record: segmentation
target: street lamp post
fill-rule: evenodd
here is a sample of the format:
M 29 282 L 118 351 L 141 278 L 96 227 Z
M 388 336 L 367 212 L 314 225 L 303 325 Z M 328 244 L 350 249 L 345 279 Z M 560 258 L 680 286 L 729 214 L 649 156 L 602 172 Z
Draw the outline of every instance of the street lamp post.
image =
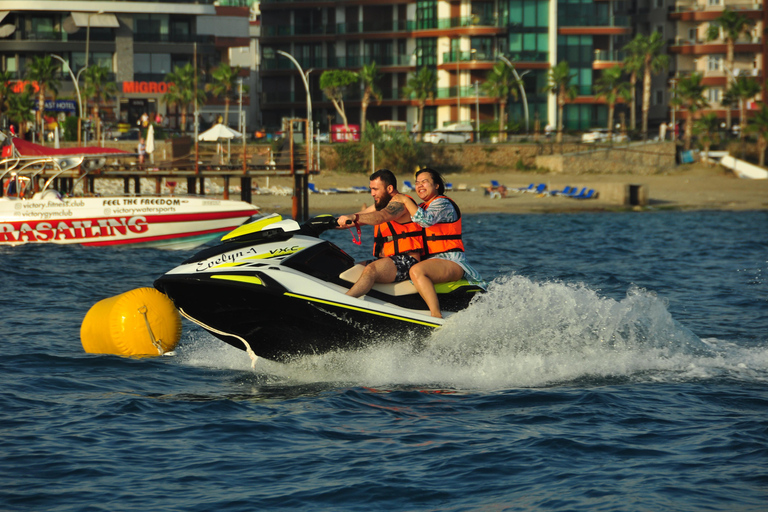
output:
M 82 118 L 83 112 L 82 100 L 77 79 L 73 73 L 68 63 L 61 57 L 52 53 L 51 56 L 62 62 L 66 66 L 69 73 L 73 81 L 78 100 L 79 115 L 78 118 L 78 125 L 80 124 L 80 119 Z M 80 145 L 80 132 L 78 126 L 78 146 Z
M 290 54 L 282 50 L 278 50 L 275 52 L 290 59 L 297 68 L 298 69 L 304 85 L 306 93 L 307 113 L 307 121 L 306 125 L 307 141 L 309 151 L 309 155 L 307 163 L 307 171 L 312 168 L 311 156 L 312 142 L 312 108 L 310 92 L 308 81 L 308 76 L 309 72 L 305 74 L 301 66 L 295 58 Z
M 76 76 L 76 83 L 78 83 L 80 74 L 84 71 L 89 67 L 90 36 L 90 29 L 91 17 L 97 15 L 103 14 L 105 12 L 102 10 L 94 13 L 90 13 L 87 18 L 86 44 L 85 53 L 85 66 L 79 70 Z M 81 106 L 81 111 L 78 120 L 78 144 L 79 146 L 81 141 L 82 125 L 82 117 L 83 113 Z
M 509 66 L 513 73 L 518 83 L 518 86 L 523 100 L 524 114 L 525 119 L 526 135 L 528 135 L 529 131 L 529 114 L 527 98 L 523 84 L 520 78 L 531 71 L 529 70 L 526 71 L 521 75 L 518 74 L 516 69 L 506 56 L 499 53 L 498 58 L 502 60 Z
M 479 142 L 480 137 L 479 126 L 479 81 L 474 81 L 475 89 L 475 94 L 476 98 L 475 105 L 475 113 L 476 137 L 477 137 L 476 142 Z

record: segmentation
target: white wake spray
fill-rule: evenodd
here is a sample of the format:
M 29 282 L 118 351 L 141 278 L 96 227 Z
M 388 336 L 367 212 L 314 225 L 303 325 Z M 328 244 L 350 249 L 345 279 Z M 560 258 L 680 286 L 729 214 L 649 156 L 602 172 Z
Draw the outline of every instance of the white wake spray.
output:
M 768 350 L 739 348 L 713 340 L 704 342 L 672 318 L 665 301 L 652 292 L 633 287 L 621 301 L 604 297 L 583 285 L 557 282 L 537 282 L 515 275 L 498 279 L 465 310 L 451 317 L 444 327 L 427 339 L 382 339 L 373 347 L 297 358 L 293 363 L 284 365 L 260 359 L 255 369 L 262 377 L 261 381 L 287 384 L 338 383 L 343 385 L 380 387 L 409 386 L 471 390 L 486 390 L 548 386 L 590 381 L 597 385 L 608 379 L 648 381 L 664 381 L 750 373 L 750 379 L 768 379 Z M 250 371 L 250 361 L 244 353 L 198 331 L 195 343 L 185 344 L 180 356 L 188 364 Z

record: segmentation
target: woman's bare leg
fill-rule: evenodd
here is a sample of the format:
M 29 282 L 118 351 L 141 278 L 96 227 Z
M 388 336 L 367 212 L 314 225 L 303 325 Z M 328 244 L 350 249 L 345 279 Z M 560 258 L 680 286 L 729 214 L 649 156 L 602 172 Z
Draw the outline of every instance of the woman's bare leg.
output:
M 451 261 L 434 258 L 422 261 L 411 268 L 409 275 L 414 285 L 429 308 L 432 317 L 442 318 L 441 310 L 437 294 L 434 288 L 434 283 L 441 283 L 459 280 L 463 277 L 464 271 L 457 263 Z

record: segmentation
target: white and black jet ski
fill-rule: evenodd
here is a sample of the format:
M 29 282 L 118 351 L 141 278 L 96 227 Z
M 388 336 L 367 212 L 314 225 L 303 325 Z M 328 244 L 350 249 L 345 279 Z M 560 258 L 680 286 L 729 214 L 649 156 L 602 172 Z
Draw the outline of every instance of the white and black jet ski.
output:
M 250 349 L 258 356 L 277 361 L 287 361 L 296 356 L 368 346 L 393 335 L 426 334 L 443 325 L 443 319 L 431 318 L 428 308 L 410 281 L 393 284 L 376 284 L 368 294 L 358 299 L 344 294 L 356 281 L 364 267 L 334 244 L 318 237 L 323 231 L 337 228 L 336 219 L 329 215 L 316 216 L 304 224 L 273 214 L 256 218 L 230 232 L 219 245 L 205 249 L 156 280 L 154 286 L 171 298 L 182 314 L 228 344 L 244 350 Z M 470 301 L 482 288 L 462 281 L 436 285 L 444 317 L 468 307 Z

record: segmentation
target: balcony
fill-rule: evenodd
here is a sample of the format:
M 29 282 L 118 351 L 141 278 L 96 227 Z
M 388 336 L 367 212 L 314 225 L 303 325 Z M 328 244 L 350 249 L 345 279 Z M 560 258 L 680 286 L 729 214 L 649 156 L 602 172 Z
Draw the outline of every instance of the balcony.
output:
M 595 56 L 594 60 L 597 62 L 612 62 L 614 63 L 623 62 L 625 58 L 625 52 L 618 50 L 608 51 L 610 50 L 595 50 Z
M 678 0 L 675 4 L 668 7 L 669 11 L 673 13 L 698 12 L 715 12 L 719 14 L 727 8 L 734 11 L 762 11 L 764 3 L 753 0 L 727 0 L 718 5 L 710 5 L 709 0 Z

